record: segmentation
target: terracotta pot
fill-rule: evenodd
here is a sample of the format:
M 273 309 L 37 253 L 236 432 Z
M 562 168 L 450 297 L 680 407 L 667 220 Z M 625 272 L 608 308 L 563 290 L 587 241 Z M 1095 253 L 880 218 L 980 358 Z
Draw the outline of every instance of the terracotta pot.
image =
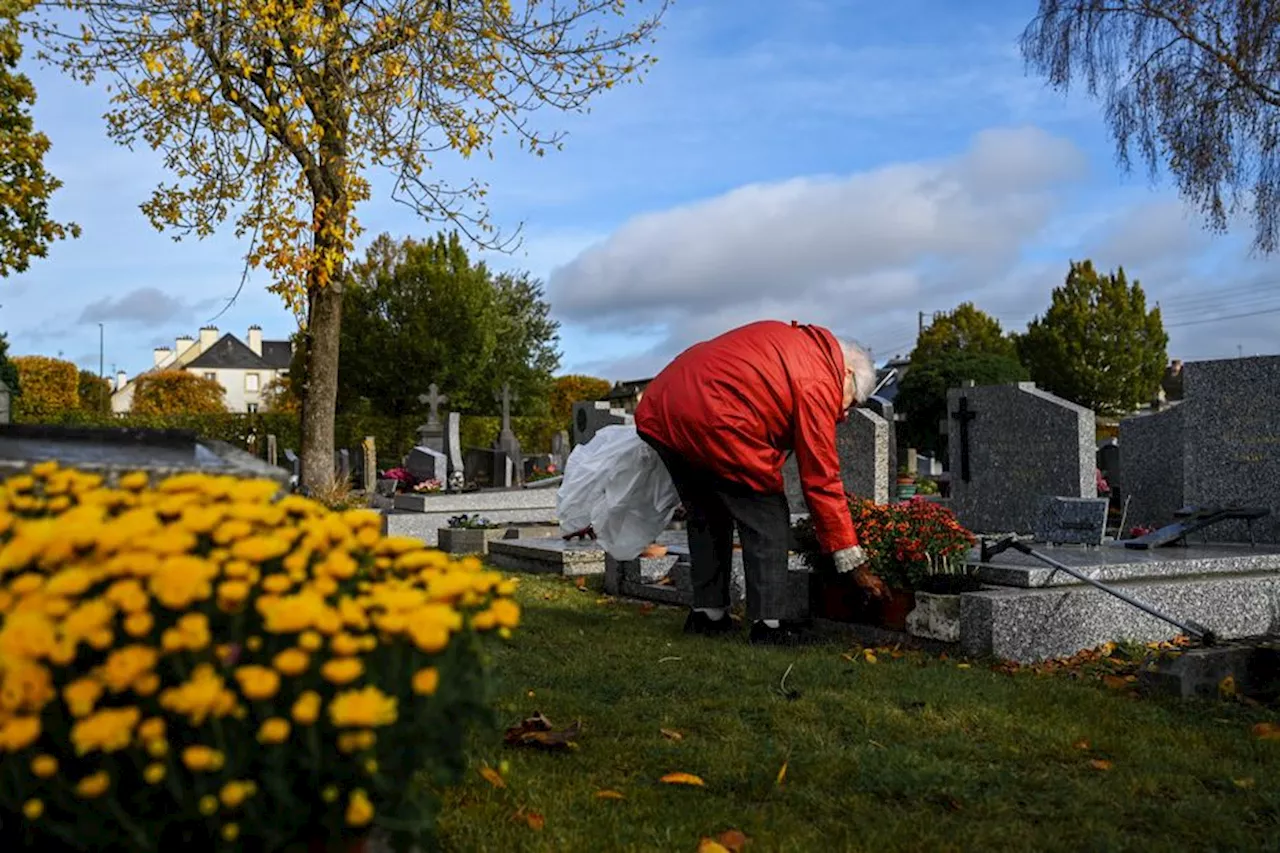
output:
M 853 574 L 816 573 L 811 576 L 810 589 L 810 612 L 812 616 L 837 621 L 872 625 L 890 630 L 905 631 L 907 614 L 914 608 L 914 594 L 912 590 L 891 589 L 887 599 L 873 599 L 855 582 Z
M 667 546 L 655 543 L 649 545 L 641 552 L 640 556 L 644 558 L 659 558 L 665 556 L 668 552 Z
M 914 592 L 912 590 L 890 589 L 890 596 L 886 599 L 878 599 L 879 609 L 879 623 L 881 627 L 891 630 L 900 631 L 906 631 L 907 616 L 915 606 Z

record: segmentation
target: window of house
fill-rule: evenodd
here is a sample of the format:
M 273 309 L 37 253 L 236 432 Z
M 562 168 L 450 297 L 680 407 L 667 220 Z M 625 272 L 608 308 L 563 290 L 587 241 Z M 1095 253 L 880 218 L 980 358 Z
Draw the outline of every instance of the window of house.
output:
M 245 390 L 251 392 L 257 392 L 259 389 L 259 383 L 260 377 L 258 373 L 247 373 L 245 377 Z
M 247 412 L 251 414 L 258 412 L 259 408 L 258 404 L 254 403 L 250 403 L 246 405 Z
M 217 377 L 215 372 L 204 372 L 204 378 L 211 381 L 217 381 Z

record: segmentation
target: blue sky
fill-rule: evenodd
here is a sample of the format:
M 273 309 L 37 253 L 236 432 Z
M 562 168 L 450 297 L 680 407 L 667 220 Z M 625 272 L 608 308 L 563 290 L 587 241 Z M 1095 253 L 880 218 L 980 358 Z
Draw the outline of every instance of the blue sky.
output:
M 1118 171 L 1099 105 L 1075 94 L 1065 99 L 1025 74 L 1015 41 L 1037 5 L 1031 0 L 961 4 L 922 0 L 775 3 L 756 0 L 682 0 L 668 11 L 654 51 L 660 60 L 642 84 L 616 88 L 596 101 L 591 115 L 544 116 L 543 126 L 567 130 L 564 149 L 540 159 L 500 147 L 493 162 L 444 157 L 435 167 L 442 178 L 486 180 L 493 221 L 508 230 L 523 226 L 524 245 L 512 255 L 487 257 L 493 266 L 527 269 L 542 280 L 562 329 L 563 370 L 621 379 L 651 375 L 683 347 L 741 323 L 766 317 L 822 323 L 869 344 L 881 358 L 911 349 L 919 312 L 947 310 L 968 299 L 1016 329 L 1043 310 L 1071 260 L 1089 257 L 1102 268 L 1124 267 L 1164 309 L 1172 356 L 1189 360 L 1276 351 L 1280 335 L 1280 293 L 1274 261 L 1249 257 L 1247 224 L 1227 236 L 1208 235 L 1169 184 Z M 59 244 L 0 292 L 0 313 L 14 353 L 60 354 L 96 371 L 100 322 L 104 324 L 105 368 L 136 372 L 151 365 L 151 350 L 210 321 L 237 290 L 245 247 L 228 229 L 212 239 L 177 242 L 152 227 L 137 207 L 166 175 L 152 151 L 123 149 L 106 139 L 105 96 L 30 62 L 26 65 L 39 91 L 35 119 L 54 144 L 46 164 L 65 184 L 52 203 L 54 216 L 81 224 L 83 238 Z M 295 323 L 258 272 L 214 324 L 239 334 L 256 322 L 270 339 L 287 337 Z M 375 175 L 375 197 L 359 211 L 367 241 L 380 232 L 423 237 L 438 229 L 388 199 Z

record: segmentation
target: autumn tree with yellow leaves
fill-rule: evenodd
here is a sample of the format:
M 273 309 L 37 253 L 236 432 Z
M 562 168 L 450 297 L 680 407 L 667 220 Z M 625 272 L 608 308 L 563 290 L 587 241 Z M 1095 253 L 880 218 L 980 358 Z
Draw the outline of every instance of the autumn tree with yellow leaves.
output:
M 483 184 L 450 185 L 429 175 L 435 157 L 449 149 L 465 157 L 492 152 L 497 135 L 513 135 L 524 149 L 539 156 L 560 143 L 560 134 L 533 126 L 533 113 L 540 109 L 582 111 L 595 94 L 640 74 L 653 60 L 641 48 L 652 39 L 668 2 L 660 0 L 650 16 L 635 15 L 624 0 L 408 0 L 59 0 L 39 7 L 31 30 L 46 57 L 86 84 L 107 77 L 114 103 L 107 117 L 109 136 L 123 145 L 144 141 L 162 154 L 176 181 L 161 185 L 141 207 L 157 227 L 204 238 L 230 218 L 238 236 L 251 239 L 247 261 L 272 273 L 272 288 L 299 317 L 307 367 L 302 420 L 303 483 L 322 488 L 333 479 L 333 431 L 337 389 L 342 295 L 347 259 L 360 232 L 354 209 L 371 195 L 369 173 L 380 168 L 391 172 L 394 197 L 425 218 L 449 220 L 485 246 L 502 242 L 485 211 Z

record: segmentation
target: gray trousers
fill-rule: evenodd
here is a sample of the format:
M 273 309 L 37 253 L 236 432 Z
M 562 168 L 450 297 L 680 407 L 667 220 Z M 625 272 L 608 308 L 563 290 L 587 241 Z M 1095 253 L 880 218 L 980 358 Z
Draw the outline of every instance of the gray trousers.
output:
M 789 619 L 795 616 L 787 611 L 788 549 L 790 538 L 790 509 L 785 495 L 759 493 L 745 486 L 727 481 L 695 466 L 684 457 L 640 432 L 640 437 L 653 447 L 666 465 L 686 511 L 694 608 L 728 608 L 730 604 L 730 580 L 733 558 L 735 525 L 742 545 L 748 620 Z

